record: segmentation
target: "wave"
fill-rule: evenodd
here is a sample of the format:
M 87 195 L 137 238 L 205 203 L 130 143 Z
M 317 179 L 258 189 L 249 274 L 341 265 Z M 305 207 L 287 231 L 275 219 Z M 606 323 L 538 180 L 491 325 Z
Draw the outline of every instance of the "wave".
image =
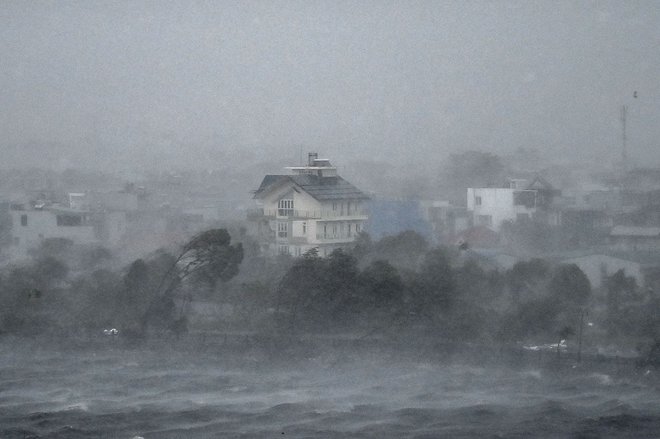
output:
M 394 361 L 393 357 L 361 356 L 353 351 L 345 362 L 327 366 L 319 359 L 275 365 L 262 363 L 243 367 L 240 357 L 227 358 L 206 353 L 198 355 L 170 350 L 132 350 L 124 349 L 67 351 L 67 355 L 26 346 L 13 350 L 0 344 L 0 394 L 0 438 L 141 438 L 148 439 L 228 437 L 388 438 L 475 437 L 658 437 L 660 426 L 660 393 L 653 374 L 636 378 L 605 371 L 568 369 L 559 371 L 456 364 L 439 364 L 425 359 Z

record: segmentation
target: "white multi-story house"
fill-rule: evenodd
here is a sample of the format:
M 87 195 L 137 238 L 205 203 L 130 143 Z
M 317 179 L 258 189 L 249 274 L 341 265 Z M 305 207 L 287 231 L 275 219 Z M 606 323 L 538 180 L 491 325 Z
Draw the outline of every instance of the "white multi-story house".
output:
M 59 206 L 34 206 L 27 204 L 12 204 L 8 212 L 11 218 L 11 244 L 8 248 L 9 256 L 13 259 L 19 259 L 28 255 L 28 251 L 38 247 L 44 240 L 56 238 L 68 239 L 77 244 L 98 244 L 112 247 L 118 245 L 125 233 L 126 227 L 126 218 L 124 212 L 108 212 L 102 214 Z
M 334 249 L 351 244 L 362 230 L 365 222 L 368 218 L 365 204 L 369 197 L 337 174 L 337 169 L 326 159 L 319 159 L 316 153 L 309 153 L 307 166 L 288 167 L 292 174 L 287 175 L 266 175 L 254 195 L 258 208 L 249 212 L 248 217 L 256 228 L 255 232 L 259 239 L 262 251 L 272 254 L 288 254 L 299 256 L 313 248 L 317 248 L 320 256 L 328 256 Z
M 467 210 L 472 213 L 474 226 L 484 226 L 498 232 L 504 221 L 517 221 L 531 219 L 541 209 L 545 209 L 552 201 L 552 197 L 558 193 L 551 185 L 541 178 L 537 177 L 530 183 L 522 179 L 510 179 L 508 187 L 486 188 L 467 188 Z

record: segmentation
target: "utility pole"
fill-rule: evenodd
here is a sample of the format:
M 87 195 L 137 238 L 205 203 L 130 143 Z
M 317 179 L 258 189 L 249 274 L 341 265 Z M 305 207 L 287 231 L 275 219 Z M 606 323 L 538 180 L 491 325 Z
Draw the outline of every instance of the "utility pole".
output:
M 585 313 L 586 315 L 586 311 L 583 307 L 580 312 L 580 323 L 579 327 L 578 344 L 577 362 L 579 363 L 581 362 L 582 340 L 583 333 L 584 319 Z
M 627 139 L 627 134 L 626 130 L 627 126 L 627 116 L 628 108 L 626 104 L 621 107 L 621 113 L 620 118 L 622 126 L 622 168 L 624 175 L 624 177 L 628 170 L 628 162 Z

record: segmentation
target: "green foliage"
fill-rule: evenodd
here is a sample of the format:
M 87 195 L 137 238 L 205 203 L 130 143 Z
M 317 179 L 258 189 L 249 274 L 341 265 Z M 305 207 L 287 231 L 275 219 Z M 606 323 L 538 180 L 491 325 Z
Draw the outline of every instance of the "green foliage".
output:
M 9 207 L 8 203 L 0 203 L 0 248 L 5 247 L 11 244 L 12 238 L 11 229 L 12 231 L 12 219 L 9 211 Z
M 324 295 L 325 290 L 324 286 L 326 262 L 314 252 L 308 252 L 301 258 L 297 259 L 293 266 L 286 272 L 279 284 L 277 291 L 278 312 L 285 312 L 288 320 L 279 322 L 280 326 L 295 330 L 300 324 L 300 314 L 304 314 L 302 325 L 307 328 L 315 326 L 320 317 L 319 313 L 323 311 L 323 307 L 330 299 Z
M 379 259 L 387 261 L 397 268 L 402 269 L 416 270 L 420 261 L 428 250 L 429 245 L 425 238 L 416 232 L 408 230 L 393 236 L 386 236 L 373 245 L 373 249 L 367 257 L 367 260 L 371 261 Z
M 111 251 L 105 247 L 99 246 L 93 246 L 91 247 L 87 247 L 83 249 L 81 257 L 82 261 L 82 268 L 86 270 L 93 270 L 98 268 L 108 262 L 112 261 L 114 257 Z
M 591 293 L 591 286 L 587 277 L 577 265 L 573 264 L 561 264 L 555 268 L 548 286 L 549 292 L 551 296 L 570 305 L 583 305 L 587 303 Z
M 455 302 L 457 294 L 459 293 L 456 289 L 455 273 L 450 264 L 450 259 L 445 249 L 437 248 L 427 253 L 422 264 L 419 274 L 419 285 L 420 291 L 424 298 L 425 305 L 430 306 L 434 311 L 447 312 Z
M 35 259 L 49 257 L 58 258 L 66 260 L 70 260 L 74 244 L 72 240 L 65 238 L 48 238 L 41 241 L 40 245 L 35 249 L 30 249 L 29 254 Z
M 222 322 L 224 327 L 265 330 L 282 329 L 328 333 L 337 331 L 369 334 L 378 331 L 428 335 L 439 339 L 516 342 L 528 339 L 538 343 L 548 343 L 572 335 L 563 333 L 561 329 L 578 327 L 580 314 L 589 303 L 595 326 L 609 336 L 628 337 L 650 343 L 660 338 L 660 300 L 640 294 L 634 279 L 620 271 L 604 281 L 608 301 L 598 302 L 598 296 L 591 298 L 589 281 L 576 265 L 554 265 L 538 259 L 518 263 L 504 274 L 484 269 L 476 259 L 464 260 L 449 249 L 432 248 L 417 234 L 409 232 L 374 242 L 364 233 L 353 250 L 337 250 L 322 259 L 315 249 L 298 258 L 270 259 L 252 256 L 242 266 L 243 250 L 240 244 L 233 245 L 227 230 L 217 229 L 198 234 L 175 255 L 161 251 L 133 262 L 120 271 L 109 268 L 112 255 L 104 249 L 71 247 L 66 241 L 52 241 L 37 249 L 30 264 L 0 269 L 0 332 L 36 332 L 55 327 L 81 328 L 95 331 L 114 326 L 124 334 L 143 334 L 148 327 L 182 334 L 189 326 L 186 304 L 203 291 L 206 301 L 216 297 L 220 283 L 234 279 L 241 267 L 237 281 L 228 285 L 223 299 L 234 318 Z M 89 260 L 89 264 L 75 264 L 76 253 Z M 73 264 L 57 255 L 71 255 Z
M 605 280 L 605 286 L 607 293 L 607 305 L 609 314 L 614 314 L 618 312 L 622 304 L 622 303 L 629 302 L 634 296 L 637 289 L 636 278 L 625 276 L 625 270 L 621 269 Z
M 100 269 L 92 272 L 83 273 L 71 282 L 67 295 L 71 300 L 69 305 L 71 312 L 78 316 L 76 320 L 77 326 L 92 330 L 98 330 L 100 326 L 107 328 L 118 326 L 119 320 L 116 315 L 119 304 L 122 282 L 121 274 L 108 270 Z
M 181 297 L 181 304 L 177 316 L 175 298 L 176 294 L 188 278 L 208 284 L 211 288 L 215 288 L 218 281 L 226 282 L 238 274 L 239 266 L 243 259 L 243 249 L 241 244 L 232 245 L 229 233 L 224 229 L 212 229 L 197 234 L 183 246 L 178 256 L 170 264 L 166 261 L 157 261 L 161 266 L 170 265 L 167 269 L 160 273 L 160 280 L 154 291 L 149 307 L 144 315 L 143 320 L 142 330 L 151 325 L 158 327 L 168 327 L 176 333 L 187 326 L 184 314 L 188 304 L 193 299 L 190 291 Z M 136 269 L 136 275 L 140 273 L 140 269 Z
M 157 306 L 158 296 L 156 288 L 158 280 L 165 272 L 165 265 L 173 259 L 171 255 L 160 253 L 149 262 L 139 258 L 129 265 L 122 281 L 123 287 L 120 291 L 115 308 L 114 316 L 118 325 L 125 332 L 138 334 L 144 332 L 149 320 L 160 322 L 163 327 L 163 321 L 171 320 L 172 315 L 158 316 L 158 313 L 163 310 Z
M 464 264 L 455 271 L 456 288 L 467 300 L 474 301 L 487 295 L 490 285 L 490 280 L 487 272 L 473 259 L 468 259 Z
M 38 279 L 40 284 L 66 279 L 69 269 L 67 265 L 61 261 L 53 257 L 46 256 L 38 259 L 33 267 L 34 272 L 34 276 Z
M 215 287 L 217 281 L 225 282 L 234 277 L 238 272 L 238 268 L 243 259 L 243 249 L 240 243 L 234 246 L 231 245 L 231 238 L 226 229 L 211 229 L 197 235 L 184 245 L 173 269 L 173 275 L 182 280 L 189 276 L 194 275 L 208 283 L 211 287 Z
M 366 232 L 363 231 L 359 233 L 354 242 L 352 252 L 355 257 L 359 259 L 365 258 L 367 255 L 373 251 L 373 242 L 370 235 Z
M 568 326 L 563 326 L 558 333 L 560 340 L 564 340 L 571 336 L 575 335 L 575 331 L 572 327 Z
M 533 336 L 541 336 L 551 334 L 556 326 L 556 320 L 562 309 L 559 303 L 551 298 L 544 297 L 534 299 L 520 304 L 505 314 L 500 323 L 499 336 L 505 340 L 516 341 Z
M 507 272 L 506 276 L 513 302 L 517 304 L 520 300 L 521 294 L 537 296 L 540 290 L 544 289 L 543 284 L 546 282 L 550 268 L 549 264 L 541 259 L 536 258 L 528 261 L 519 261 Z
M 401 278 L 396 269 L 386 261 L 378 260 L 372 263 L 361 272 L 358 278 L 358 283 L 360 287 L 361 297 L 369 307 L 376 309 L 381 308 L 396 309 L 397 306 L 401 306 L 403 295 L 403 283 Z
M 38 260 L 34 261 L 29 265 L 18 267 L 11 267 L 6 274 L 0 294 L 0 330 L 12 332 L 33 331 L 42 331 L 46 326 L 53 324 L 61 310 L 62 300 L 58 302 L 57 298 L 61 298 L 61 283 L 67 278 L 69 270 L 66 264 L 52 257 L 42 257 Z

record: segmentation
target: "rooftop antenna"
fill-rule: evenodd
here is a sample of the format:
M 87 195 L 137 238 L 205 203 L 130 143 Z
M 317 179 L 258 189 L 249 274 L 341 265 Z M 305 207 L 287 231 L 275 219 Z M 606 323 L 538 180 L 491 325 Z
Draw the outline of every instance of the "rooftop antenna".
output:
M 622 169 L 625 175 L 629 168 L 629 161 L 627 139 L 627 123 L 628 105 L 622 105 L 621 110 L 620 118 L 622 126 Z M 638 98 L 638 92 L 635 90 L 633 93 L 633 98 L 636 99 Z
M 623 173 L 627 172 L 628 168 L 628 162 L 627 139 L 627 135 L 626 131 L 628 107 L 624 104 L 621 108 L 621 113 L 620 118 L 622 126 L 622 163 Z M 636 91 L 634 96 L 636 97 Z

